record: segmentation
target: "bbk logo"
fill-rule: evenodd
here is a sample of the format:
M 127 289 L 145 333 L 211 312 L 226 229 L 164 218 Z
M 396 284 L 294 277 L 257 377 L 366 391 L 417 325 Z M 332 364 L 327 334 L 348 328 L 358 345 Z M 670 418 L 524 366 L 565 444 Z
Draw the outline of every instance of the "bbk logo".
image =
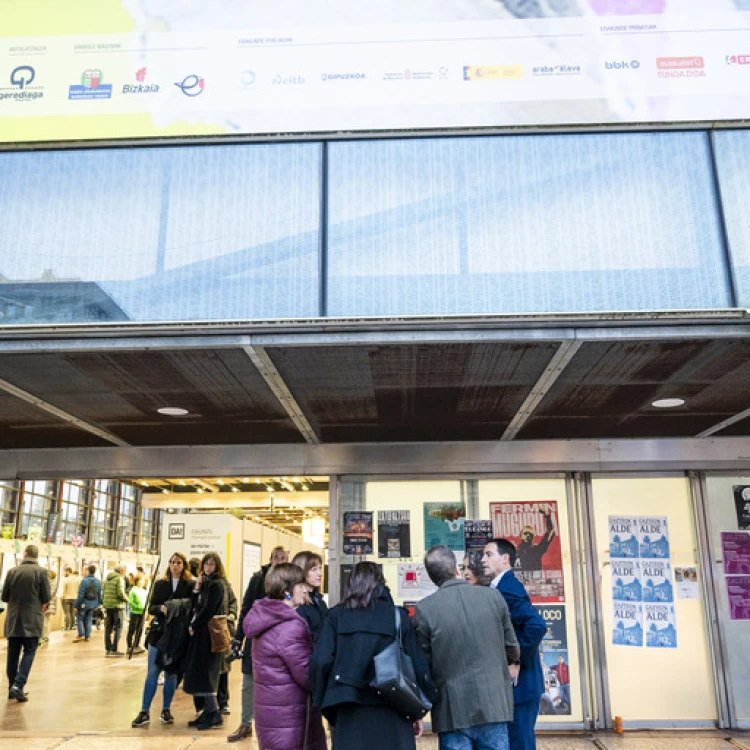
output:
M 608 70 L 637 70 L 641 65 L 640 61 L 635 59 L 630 61 L 605 61 L 605 68 Z
M 158 84 L 146 84 L 147 68 L 143 67 L 136 71 L 135 76 L 136 84 L 124 84 L 122 88 L 122 94 L 141 94 L 156 93 L 160 90 Z

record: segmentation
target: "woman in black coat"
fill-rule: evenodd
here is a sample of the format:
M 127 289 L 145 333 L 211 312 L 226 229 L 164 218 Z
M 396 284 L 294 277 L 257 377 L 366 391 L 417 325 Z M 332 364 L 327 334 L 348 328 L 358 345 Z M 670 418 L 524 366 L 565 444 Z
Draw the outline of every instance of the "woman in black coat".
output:
M 314 644 L 316 644 L 322 630 L 323 624 L 328 614 L 328 608 L 319 590 L 322 582 L 323 567 L 322 557 L 311 551 L 302 551 L 295 556 L 292 562 L 303 570 L 305 577 L 305 584 L 309 600 L 295 610 L 307 622 Z
M 422 721 L 413 723 L 388 706 L 369 684 L 374 676 L 373 658 L 395 640 L 396 628 L 394 611 L 398 611 L 401 621 L 401 630 L 405 652 L 412 658 L 419 685 L 428 697 L 434 697 L 434 687 L 430 677 L 428 665 L 406 611 L 400 607 L 396 608 L 378 565 L 370 562 L 361 562 L 355 566 L 350 579 L 348 592 L 342 603 L 330 610 L 310 661 L 310 678 L 314 705 L 322 708 L 323 714 L 333 726 L 333 750 L 416 750 L 415 739 L 421 736 Z
M 195 610 L 190 626 L 190 638 L 183 686 L 184 692 L 204 698 L 204 711 L 196 720 L 189 722 L 189 726 L 202 730 L 206 730 L 223 725 L 223 720 L 217 702 L 217 694 L 223 659 L 223 653 L 212 653 L 210 633 L 208 627 L 209 622 L 214 616 L 227 614 L 227 583 L 224 568 L 218 553 L 212 552 L 205 555 L 201 563 L 201 575 L 197 580 L 195 587 L 197 598 Z

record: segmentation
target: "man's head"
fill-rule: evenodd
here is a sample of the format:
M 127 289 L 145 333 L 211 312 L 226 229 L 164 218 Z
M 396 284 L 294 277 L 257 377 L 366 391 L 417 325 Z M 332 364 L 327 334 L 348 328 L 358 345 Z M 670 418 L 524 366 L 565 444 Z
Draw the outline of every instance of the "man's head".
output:
M 486 544 L 482 560 L 482 566 L 486 574 L 490 575 L 494 578 L 507 570 L 511 569 L 515 566 L 516 558 L 516 549 L 514 545 L 506 539 L 494 539 Z
M 24 553 L 24 558 L 31 560 L 37 560 L 39 556 L 39 551 L 37 545 L 30 544 L 25 547 Z
M 565 659 L 564 656 L 560 655 L 559 657 L 558 655 L 558 664 L 562 665 L 565 663 Z
M 88 574 L 91 575 L 95 575 L 96 573 L 96 566 L 94 565 L 89 565 L 87 569 Z
M 426 554 L 424 560 L 425 567 L 432 582 L 438 587 L 447 581 L 461 576 L 460 575 L 454 553 L 450 548 L 444 545 L 435 545 Z
M 67 566 L 64 570 L 65 575 L 66 577 L 71 575 L 73 572 L 72 568 L 68 567 Z
M 521 540 L 527 544 L 532 544 L 534 539 L 535 533 L 533 527 L 529 525 L 525 525 L 521 530 L 520 535 Z
M 115 572 L 121 576 L 125 574 L 126 570 L 125 566 L 121 565 L 117 565 L 114 569 L 114 573 Z
M 190 574 L 196 578 L 200 575 L 201 559 L 196 557 L 192 557 L 189 561 L 188 565 Z
M 288 562 L 288 554 L 286 550 L 281 546 L 276 546 L 272 551 L 270 557 L 270 563 L 272 568 L 277 565 L 282 564 Z

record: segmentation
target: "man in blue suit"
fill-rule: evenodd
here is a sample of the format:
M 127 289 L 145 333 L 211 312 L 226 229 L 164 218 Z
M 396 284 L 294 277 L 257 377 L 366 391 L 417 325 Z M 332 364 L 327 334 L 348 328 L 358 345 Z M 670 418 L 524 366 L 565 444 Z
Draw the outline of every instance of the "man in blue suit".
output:
M 514 688 L 514 715 L 509 727 L 510 750 L 536 750 L 534 729 L 541 697 L 544 692 L 544 680 L 539 653 L 539 646 L 547 630 L 545 622 L 533 606 L 525 589 L 511 571 L 516 563 L 517 555 L 515 546 L 506 539 L 494 539 L 485 546 L 482 563 L 485 574 L 494 576 L 491 586 L 499 591 L 505 599 L 520 648 L 520 668 Z

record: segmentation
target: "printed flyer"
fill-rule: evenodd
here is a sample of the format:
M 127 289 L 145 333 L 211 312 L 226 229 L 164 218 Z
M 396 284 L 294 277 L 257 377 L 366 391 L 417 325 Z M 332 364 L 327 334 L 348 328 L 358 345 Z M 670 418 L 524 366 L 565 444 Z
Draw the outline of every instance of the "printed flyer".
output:
M 410 511 L 406 510 L 396 511 L 378 511 L 378 558 L 405 558 L 411 556 L 410 535 Z
M 721 542 L 723 557 L 723 567 L 725 575 L 750 575 L 750 532 L 744 531 L 737 532 L 721 532 Z
M 750 575 L 742 575 L 740 576 L 731 576 L 726 578 L 730 614 L 731 620 L 750 620 Z
M 639 561 L 635 560 L 626 559 L 624 560 L 611 560 L 612 580 L 612 586 L 613 600 L 617 601 L 634 602 L 639 602 L 643 601 L 641 579 L 641 573 Z
M 733 490 L 736 512 L 738 523 L 738 529 L 743 530 L 750 530 L 750 486 L 734 486 Z
M 697 576 L 697 569 L 694 567 L 677 567 L 674 569 L 675 577 L 675 586 L 678 599 L 699 599 L 699 592 Z
M 428 502 L 424 504 L 424 538 L 425 550 L 429 550 L 433 546 L 441 544 L 447 546 L 454 551 L 464 551 L 464 525 L 466 513 L 465 505 L 461 503 Z
M 643 646 L 643 605 L 639 603 L 617 602 L 613 602 L 613 644 L 627 646 Z
M 538 608 L 539 613 L 545 621 L 548 628 L 540 646 L 541 658 L 545 684 L 545 691 L 541 698 L 539 713 L 545 715 L 571 715 L 571 706 L 570 667 L 569 669 L 565 609 L 565 605 L 545 605 Z
M 629 559 L 637 559 L 639 556 L 639 543 L 636 534 L 636 519 L 632 517 L 609 516 L 609 536 L 610 558 Z
M 674 597 L 671 569 L 671 565 L 667 562 L 662 560 L 641 560 L 640 564 L 642 581 L 643 603 L 673 603 Z
M 343 555 L 369 555 L 373 553 L 373 512 L 351 511 L 343 513 Z
M 464 525 L 464 535 L 465 543 L 464 547 L 466 555 L 474 553 L 483 554 L 485 545 L 493 538 L 492 520 L 472 520 L 466 519 Z
M 514 573 L 525 587 L 533 603 L 556 603 L 565 601 L 561 545 L 557 501 L 510 501 L 489 503 L 493 526 L 493 536 L 507 539 L 516 545 L 518 557 Z
M 423 564 L 421 563 L 403 563 L 397 565 L 397 594 L 400 598 L 414 602 L 417 602 L 430 594 L 436 592 L 437 588 L 430 579 Z
M 653 648 L 677 648 L 677 636 L 675 624 L 675 613 L 674 606 L 669 604 L 644 604 L 644 618 L 646 634 L 646 646 Z
M 663 517 L 638 517 L 637 524 L 640 551 L 639 555 L 641 559 L 670 559 L 670 549 L 668 535 L 667 519 Z

